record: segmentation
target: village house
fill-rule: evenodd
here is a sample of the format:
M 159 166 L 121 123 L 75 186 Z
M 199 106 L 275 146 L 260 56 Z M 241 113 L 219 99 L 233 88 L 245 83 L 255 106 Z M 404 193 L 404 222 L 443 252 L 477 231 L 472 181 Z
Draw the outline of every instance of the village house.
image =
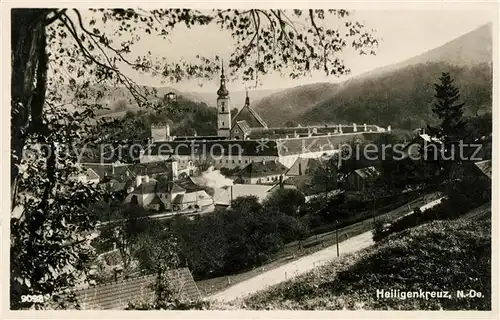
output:
M 369 167 L 361 168 L 353 171 L 347 175 L 346 180 L 346 184 L 345 182 L 346 189 L 356 191 L 363 191 L 369 182 L 374 180 L 381 175 L 380 173 L 375 167 L 371 166 Z
M 287 170 L 285 166 L 280 163 L 276 161 L 268 162 L 264 160 L 259 162 L 253 162 L 244 167 L 242 170 L 237 173 L 236 178 L 236 183 L 247 184 L 273 184 L 277 182 L 280 178 Z
M 156 211 L 171 211 L 194 210 L 204 210 L 213 205 L 213 198 L 201 187 L 195 189 L 191 188 L 189 191 L 179 185 L 174 181 L 168 181 L 168 177 L 158 177 L 158 180 L 147 176 L 137 176 L 135 185 L 128 190 L 128 195 L 124 202 L 127 203 L 137 200 L 137 204 L 149 210 Z M 184 179 L 190 179 L 189 177 Z

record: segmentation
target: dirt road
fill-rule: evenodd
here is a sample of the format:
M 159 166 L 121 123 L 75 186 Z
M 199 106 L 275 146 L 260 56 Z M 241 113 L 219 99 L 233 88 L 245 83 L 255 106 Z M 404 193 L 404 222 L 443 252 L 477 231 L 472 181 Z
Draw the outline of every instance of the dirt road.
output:
M 337 246 L 333 245 L 309 255 L 303 257 L 299 259 L 263 273 L 245 281 L 236 284 L 223 291 L 208 297 L 207 300 L 226 301 L 230 301 L 250 295 L 287 280 L 310 271 L 316 267 L 326 264 L 337 257 Z M 340 255 L 357 251 L 365 248 L 373 244 L 372 236 L 372 232 L 368 231 L 348 239 L 339 243 L 339 249 Z M 441 197 L 420 207 L 422 211 L 432 207 L 441 202 Z M 407 213 L 412 215 L 412 212 Z

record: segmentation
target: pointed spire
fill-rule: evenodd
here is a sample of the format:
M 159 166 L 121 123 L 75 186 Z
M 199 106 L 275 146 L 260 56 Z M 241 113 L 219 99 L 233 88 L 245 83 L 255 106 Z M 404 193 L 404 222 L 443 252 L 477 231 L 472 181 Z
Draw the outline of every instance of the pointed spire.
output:
M 246 89 L 246 93 L 245 106 L 249 106 L 250 104 L 249 96 L 248 93 L 248 89 Z
M 224 64 L 222 60 L 221 71 L 220 86 L 217 92 L 219 98 L 225 98 L 229 95 L 229 91 L 227 89 L 225 85 L 225 79 L 224 68 Z
M 221 79 L 225 79 L 224 67 L 224 63 L 222 58 L 221 63 Z

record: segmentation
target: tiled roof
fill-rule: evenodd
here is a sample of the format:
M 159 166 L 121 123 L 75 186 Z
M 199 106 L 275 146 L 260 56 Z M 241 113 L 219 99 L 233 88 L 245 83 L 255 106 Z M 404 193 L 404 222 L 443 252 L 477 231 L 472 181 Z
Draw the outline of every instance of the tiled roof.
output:
M 237 121 L 233 127 L 238 126 L 243 133 L 247 133 L 251 132 L 251 129 L 247 122 L 244 120 L 240 121 Z
M 312 179 L 311 176 L 305 175 L 301 175 L 303 176 L 294 176 L 287 178 L 283 181 L 283 188 L 286 189 L 296 189 L 301 192 L 306 196 L 314 193 L 311 187 L 311 183 Z M 279 183 L 275 185 L 271 191 L 272 192 L 280 188 L 280 184 Z
M 377 177 L 381 174 L 380 173 L 375 167 L 371 166 L 370 167 L 362 168 L 355 170 L 354 172 L 362 178 L 364 179 Z
M 92 169 L 99 177 L 102 180 L 108 177 L 110 178 L 112 177 L 117 178 L 121 176 L 126 176 L 128 171 L 128 175 L 132 174 L 129 170 L 130 166 L 125 164 L 121 165 L 106 164 L 100 163 L 82 163 L 81 166 L 86 169 Z
M 90 180 L 100 179 L 99 175 L 91 168 L 87 168 L 86 173 L 86 178 Z
M 212 197 L 211 197 L 204 191 L 195 191 L 197 192 L 192 192 L 178 195 L 174 198 L 173 203 L 176 204 L 196 204 L 201 207 L 204 206 L 209 205 L 213 203 Z
M 149 182 L 143 182 L 138 186 L 137 186 L 133 192 L 135 194 L 143 194 L 141 195 L 147 194 L 151 194 L 156 193 L 157 189 L 156 188 L 157 180 L 150 178 Z
M 163 193 L 167 193 L 171 192 L 174 193 L 185 192 L 186 190 L 178 185 L 176 182 L 168 181 L 161 179 L 159 179 L 156 186 L 156 192 Z
M 491 179 L 492 169 L 492 165 L 491 160 L 485 160 L 483 161 L 475 162 L 475 164 L 485 175 Z
M 147 175 L 152 176 L 150 175 L 166 174 L 170 173 L 168 164 L 164 161 L 159 161 L 155 162 L 151 162 L 134 164 L 134 165 L 130 167 L 131 172 L 135 175 Z
M 237 140 L 219 140 L 165 141 L 152 143 L 146 153 L 149 155 L 161 155 L 165 156 L 170 155 L 174 152 L 179 156 L 193 156 L 193 149 L 200 148 L 213 156 L 228 155 L 236 156 L 240 155 L 245 156 L 280 156 L 293 155 L 310 152 L 316 152 L 336 150 L 340 145 L 356 140 L 362 141 L 371 140 L 380 133 L 368 133 L 359 132 L 359 133 L 325 136 L 327 135 L 297 138 L 279 139 Z
M 179 187 L 183 189 L 187 192 L 191 192 L 205 190 L 205 188 L 201 186 L 194 182 L 192 178 L 189 176 L 178 180 L 175 182 Z
M 268 128 L 267 127 L 267 125 L 263 119 L 251 108 L 249 104 L 245 104 L 243 108 L 237 113 L 233 120 L 234 123 L 236 124 L 238 121 L 245 120 L 251 128 L 258 127 Z
M 278 162 L 272 161 L 266 161 L 265 163 L 261 162 L 253 162 L 249 164 L 241 170 L 238 174 L 238 176 L 243 177 L 250 177 L 248 178 L 257 177 L 262 177 L 272 175 L 277 175 L 285 173 L 287 169 L 285 166 Z
M 77 300 L 83 310 L 125 310 L 130 302 L 153 302 L 155 298 L 155 293 L 152 286 L 156 279 L 156 275 L 150 275 L 106 284 L 75 291 Z M 176 298 L 182 302 L 195 301 L 201 300 L 201 295 L 191 274 L 188 268 L 180 268 L 168 272 L 167 276 L 172 281 L 168 281 L 174 288 L 176 294 Z
M 169 141 L 152 143 L 146 153 L 150 155 L 162 155 L 167 156 L 174 152 L 179 156 L 193 156 L 193 148 L 204 148 L 207 152 L 214 156 L 229 155 L 236 156 L 240 155 L 255 156 L 278 156 L 276 141 L 267 141 L 263 146 L 262 141 L 254 140 L 200 140 L 193 140 L 191 141 Z
M 322 161 L 316 158 L 307 158 L 299 157 L 297 159 L 286 173 L 286 176 L 293 176 L 312 175 L 317 168 L 323 166 Z
M 251 137 L 262 136 L 267 136 L 272 135 L 283 136 L 287 135 L 291 138 L 296 134 L 302 136 L 309 134 L 316 135 L 338 134 L 342 133 L 346 134 L 351 133 L 385 132 L 385 129 L 380 127 L 376 125 L 367 125 L 365 131 L 364 125 L 357 125 L 357 130 L 355 131 L 353 125 L 341 125 L 341 132 L 338 125 L 313 125 L 309 126 L 287 127 L 265 128 L 251 128 Z
M 355 140 L 364 141 L 373 139 L 377 133 L 352 133 L 354 134 L 349 134 L 325 136 L 318 136 L 284 139 L 280 139 L 278 143 L 278 152 L 280 156 L 292 155 L 311 152 L 330 152 L 333 150 L 338 150 L 339 147 L 344 144 Z

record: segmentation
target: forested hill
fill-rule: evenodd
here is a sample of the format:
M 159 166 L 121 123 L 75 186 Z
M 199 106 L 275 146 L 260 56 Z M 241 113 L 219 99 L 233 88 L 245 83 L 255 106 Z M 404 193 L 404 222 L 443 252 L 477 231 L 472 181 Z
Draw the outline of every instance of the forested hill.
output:
M 337 92 L 339 85 L 332 83 L 317 83 L 313 84 L 300 86 L 280 91 L 263 98 L 256 102 L 251 104 L 252 108 L 266 121 L 269 126 L 278 126 L 287 125 L 287 120 L 291 125 L 301 123 L 300 117 L 304 112 L 308 112 L 312 108 L 319 102 L 323 101 L 331 97 Z
M 205 103 L 192 101 L 179 96 L 176 102 L 168 102 L 164 100 L 159 101 L 160 107 L 156 110 L 147 111 L 143 110 L 134 111 L 130 110 L 124 111 L 118 118 L 123 120 L 112 125 L 103 126 L 102 131 L 102 135 L 109 135 L 110 138 L 118 140 L 128 139 L 137 140 L 144 140 L 150 138 L 150 128 L 151 124 L 160 122 L 169 124 L 171 129 L 171 135 L 217 135 L 217 113 L 216 109 L 208 106 Z
M 410 129 L 423 126 L 427 123 L 435 123 L 436 119 L 431 110 L 434 97 L 434 85 L 442 72 L 450 72 L 461 93 L 461 101 L 465 102 L 465 115 L 473 115 L 491 111 L 492 105 L 492 69 L 491 64 L 482 64 L 469 67 L 459 67 L 440 62 L 436 62 L 409 66 L 397 71 L 385 73 L 379 76 L 353 80 L 332 98 L 320 103 L 310 110 L 299 116 L 296 120 L 305 123 L 335 122 L 340 123 L 373 123 L 384 126 L 390 125 L 395 128 Z
M 443 71 L 450 72 L 461 92 L 466 114 L 474 114 L 492 111 L 492 24 L 487 24 L 438 47 L 409 59 L 352 78 L 338 85 L 321 83 L 313 84 L 282 91 L 262 100 L 255 108 L 272 125 L 284 125 L 288 122 L 301 124 L 330 122 L 349 123 L 374 123 L 385 126 L 390 125 L 404 129 L 412 129 L 435 120 L 430 110 L 434 93 L 434 85 Z

